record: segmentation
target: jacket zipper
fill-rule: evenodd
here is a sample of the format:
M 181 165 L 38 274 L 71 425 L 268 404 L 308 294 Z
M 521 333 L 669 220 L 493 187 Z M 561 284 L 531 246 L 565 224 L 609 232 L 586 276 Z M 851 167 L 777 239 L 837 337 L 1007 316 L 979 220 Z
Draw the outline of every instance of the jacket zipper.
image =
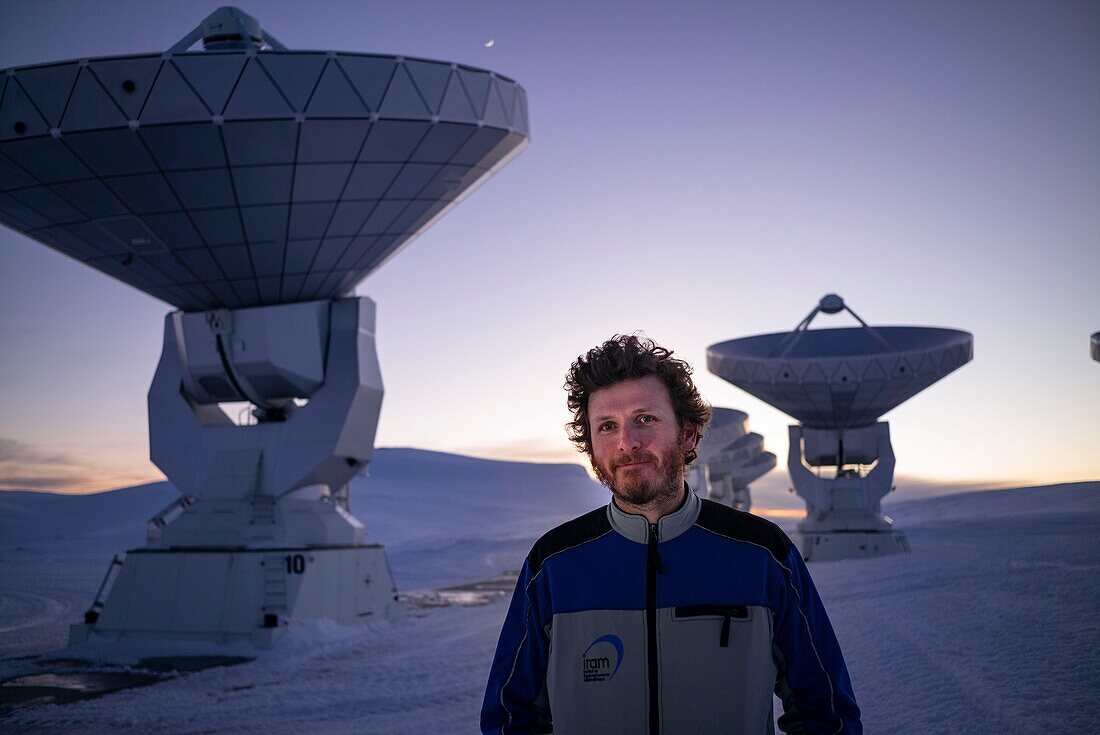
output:
M 658 549 L 658 529 L 656 524 L 649 524 L 648 540 L 646 598 L 646 607 L 648 663 L 649 723 L 649 735 L 660 735 L 658 648 L 656 621 L 656 594 L 657 574 L 664 573 Z

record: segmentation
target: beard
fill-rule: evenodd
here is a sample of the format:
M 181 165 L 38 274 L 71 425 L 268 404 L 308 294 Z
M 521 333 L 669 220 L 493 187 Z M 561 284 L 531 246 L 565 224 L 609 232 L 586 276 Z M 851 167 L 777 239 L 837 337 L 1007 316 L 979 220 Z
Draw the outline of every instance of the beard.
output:
M 598 480 L 610 489 L 613 495 L 625 502 L 635 506 L 644 506 L 658 500 L 662 500 L 679 495 L 683 489 L 683 474 L 686 466 L 683 453 L 678 447 L 672 446 L 659 457 L 651 452 L 644 452 L 618 457 L 606 468 L 600 466 L 593 457 L 591 463 Z M 638 462 L 651 462 L 658 471 L 638 476 L 628 473 L 626 477 L 616 480 L 616 469 L 620 466 Z

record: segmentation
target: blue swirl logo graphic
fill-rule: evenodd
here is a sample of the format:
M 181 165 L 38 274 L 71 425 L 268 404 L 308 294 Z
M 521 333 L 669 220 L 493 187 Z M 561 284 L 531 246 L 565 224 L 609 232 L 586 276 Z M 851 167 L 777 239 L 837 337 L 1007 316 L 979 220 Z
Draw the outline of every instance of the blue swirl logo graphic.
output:
M 591 682 L 606 681 L 613 678 L 621 666 L 624 654 L 624 646 L 621 638 L 613 634 L 606 634 L 597 638 L 590 644 L 582 655 L 582 672 L 584 682 Z M 613 667 L 609 656 L 600 656 L 598 650 L 595 655 L 589 655 L 594 647 L 604 643 L 608 644 L 615 650 L 615 661 Z

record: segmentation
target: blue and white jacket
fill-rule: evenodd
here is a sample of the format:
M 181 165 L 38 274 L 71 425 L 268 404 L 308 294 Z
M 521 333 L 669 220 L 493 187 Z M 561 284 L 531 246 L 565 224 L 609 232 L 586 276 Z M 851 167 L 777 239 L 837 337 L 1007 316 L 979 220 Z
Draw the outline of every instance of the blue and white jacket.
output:
M 862 733 L 860 715 L 843 657 L 823 606 L 798 550 L 778 527 L 765 520 L 698 497 L 689 490 L 681 507 L 652 526 L 644 516 L 625 513 L 612 503 L 553 529 L 537 542 L 526 559 L 502 629 L 483 704 L 481 726 L 483 733 L 627 733 L 638 734 L 773 733 L 772 691 L 780 696 L 785 711 L 778 724 L 787 733 Z

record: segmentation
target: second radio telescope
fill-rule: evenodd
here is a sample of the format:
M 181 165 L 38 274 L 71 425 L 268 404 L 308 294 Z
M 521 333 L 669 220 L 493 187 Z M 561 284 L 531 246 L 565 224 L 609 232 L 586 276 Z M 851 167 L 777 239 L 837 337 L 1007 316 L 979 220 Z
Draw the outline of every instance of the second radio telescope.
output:
M 708 348 L 708 370 L 802 422 L 791 426 L 788 466 L 797 493 L 807 501 L 807 518 L 800 523 L 796 539 L 806 560 L 880 555 L 908 550 L 904 537 L 881 512 L 881 498 L 891 490 L 895 462 L 887 424 L 878 418 L 969 361 L 973 353 L 973 335 L 959 330 L 923 327 L 870 327 L 838 297 L 830 293 L 792 331 L 752 336 L 716 344 Z M 835 314 L 845 309 L 860 323 L 860 327 L 811 330 L 808 326 L 819 313 Z M 822 468 L 833 468 L 833 477 L 822 476 Z

